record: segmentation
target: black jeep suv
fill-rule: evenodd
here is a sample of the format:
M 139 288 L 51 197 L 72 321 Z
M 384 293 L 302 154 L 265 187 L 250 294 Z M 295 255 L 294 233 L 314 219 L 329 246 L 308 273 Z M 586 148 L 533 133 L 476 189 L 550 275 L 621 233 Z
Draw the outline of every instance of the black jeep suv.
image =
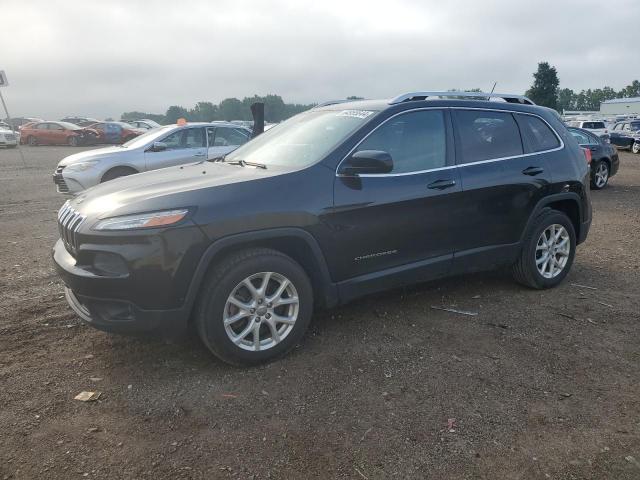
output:
M 205 344 L 218 358 L 233 364 L 256 364 L 290 351 L 309 325 L 314 307 L 330 307 L 373 292 L 450 275 L 510 266 L 517 281 L 532 288 L 550 288 L 562 281 L 572 265 L 577 245 L 585 240 L 591 223 L 590 174 L 585 154 L 554 111 L 533 105 L 526 97 L 510 95 L 415 92 L 390 100 L 324 104 L 291 118 L 222 158 L 129 176 L 94 187 L 64 205 L 58 215 L 60 237 L 53 250 L 54 263 L 66 286 L 67 301 L 80 317 L 97 328 L 115 332 L 184 326 L 192 320 Z

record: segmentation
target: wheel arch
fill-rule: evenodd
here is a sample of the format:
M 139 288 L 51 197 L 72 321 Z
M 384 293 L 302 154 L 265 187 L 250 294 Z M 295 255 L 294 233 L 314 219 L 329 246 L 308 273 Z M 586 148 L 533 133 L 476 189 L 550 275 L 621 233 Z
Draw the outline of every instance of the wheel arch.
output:
M 120 165 L 115 165 L 108 168 L 100 177 L 100 183 L 104 182 L 104 179 L 106 175 L 110 172 L 114 170 L 121 169 L 130 170 L 134 173 L 130 173 L 133 174 L 140 173 L 140 170 L 139 170 L 133 166 L 128 164 L 118 164 Z
M 273 229 L 243 233 L 221 238 L 210 245 L 203 254 L 194 274 L 186 296 L 185 305 L 191 314 L 204 280 L 207 276 L 223 258 L 232 253 L 251 248 L 269 248 L 280 252 L 290 257 L 300 264 L 310 278 L 314 292 L 314 302 L 318 305 L 324 307 L 331 307 L 338 303 L 337 289 L 331 280 L 327 264 L 319 245 L 313 236 L 305 230 L 298 228 L 279 228 Z
M 571 221 L 575 231 L 576 239 L 581 238 L 580 231 L 582 224 L 583 213 L 582 211 L 581 200 L 578 194 L 574 192 L 566 192 L 564 193 L 554 194 L 544 198 L 538 203 L 530 216 L 526 226 L 522 233 L 521 242 L 535 219 L 544 208 L 550 208 L 566 214 Z

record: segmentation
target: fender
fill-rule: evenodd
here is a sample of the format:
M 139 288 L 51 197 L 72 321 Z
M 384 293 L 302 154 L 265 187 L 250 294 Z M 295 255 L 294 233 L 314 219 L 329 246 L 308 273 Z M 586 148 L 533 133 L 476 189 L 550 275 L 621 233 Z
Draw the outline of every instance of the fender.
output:
M 331 307 L 338 304 L 338 297 L 337 288 L 331 279 L 325 258 L 315 238 L 308 232 L 300 228 L 290 227 L 292 228 L 278 228 L 242 233 L 220 238 L 212 243 L 204 252 L 196 269 L 188 289 L 182 310 L 190 313 L 194 305 L 204 277 L 214 257 L 225 248 L 258 242 L 272 239 L 287 238 L 296 238 L 304 241 L 312 253 L 312 261 L 314 265 L 314 272 L 309 272 L 310 276 L 317 275 L 319 292 L 317 302 L 326 307 Z
M 524 240 L 524 238 L 532 223 L 538 215 L 540 211 L 548 205 L 557 201 L 570 200 L 576 203 L 578 210 L 580 227 L 583 223 L 583 210 L 581 198 L 576 192 L 564 192 L 560 193 L 552 194 L 541 199 L 536 205 L 529 218 L 520 238 L 520 245 Z M 578 231 L 575 235 L 579 236 Z

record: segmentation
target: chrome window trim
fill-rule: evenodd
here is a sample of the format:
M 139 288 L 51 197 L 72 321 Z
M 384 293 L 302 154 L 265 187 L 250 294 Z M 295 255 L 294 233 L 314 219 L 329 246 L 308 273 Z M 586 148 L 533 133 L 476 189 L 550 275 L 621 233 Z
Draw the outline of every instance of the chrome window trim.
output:
M 541 116 L 533 113 L 516 111 L 508 109 L 479 107 L 459 107 L 455 106 L 445 107 L 441 106 L 439 107 L 423 107 L 401 111 L 393 115 L 381 123 L 372 130 L 351 149 L 342 159 L 336 168 L 335 176 L 349 178 L 358 177 L 362 178 L 385 177 L 395 177 L 420 174 L 469 166 L 527 157 L 559 151 L 566 147 L 562 139 L 555 129 Z M 356 176 L 340 174 L 338 172 L 342 163 L 372 134 L 383 125 L 390 120 L 398 116 L 406 113 L 424 110 L 446 110 L 444 109 L 455 110 L 499 111 L 497 112 L 516 114 L 529 115 L 540 119 L 549 127 L 559 141 L 560 146 L 552 149 L 535 152 L 525 153 L 518 155 L 497 158 L 459 164 L 417 171 L 409 172 L 381 174 L 361 174 Z

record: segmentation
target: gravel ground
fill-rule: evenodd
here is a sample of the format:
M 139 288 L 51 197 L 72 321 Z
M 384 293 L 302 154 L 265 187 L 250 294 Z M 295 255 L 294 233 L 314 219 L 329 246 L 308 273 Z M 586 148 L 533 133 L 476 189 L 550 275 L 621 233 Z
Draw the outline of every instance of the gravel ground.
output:
M 79 149 L 60 147 L 23 147 L 24 165 L 17 150 L 0 150 L 0 433 L 0 478 L 180 478 L 527 479 L 640 479 L 640 203 L 640 156 L 621 152 L 621 171 L 604 191 L 593 192 L 594 220 L 589 240 L 579 248 L 573 269 L 563 286 L 542 292 L 522 288 L 500 273 L 466 276 L 385 293 L 316 315 L 310 330 L 294 353 L 271 365 L 248 369 L 233 368 L 219 362 L 192 336 L 171 342 L 157 338 L 133 338 L 110 335 L 83 326 L 67 306 L 49 256 L 56 237 L 55 213 L 65 199 L 54 191 L 51 174 L 58 160 Z M 102 391 L 98 401 L 83 403 L 73 399 L 82 390 Z M 477 316 L 464 316 L 430 308 L 444 306 L 479 312 Z

